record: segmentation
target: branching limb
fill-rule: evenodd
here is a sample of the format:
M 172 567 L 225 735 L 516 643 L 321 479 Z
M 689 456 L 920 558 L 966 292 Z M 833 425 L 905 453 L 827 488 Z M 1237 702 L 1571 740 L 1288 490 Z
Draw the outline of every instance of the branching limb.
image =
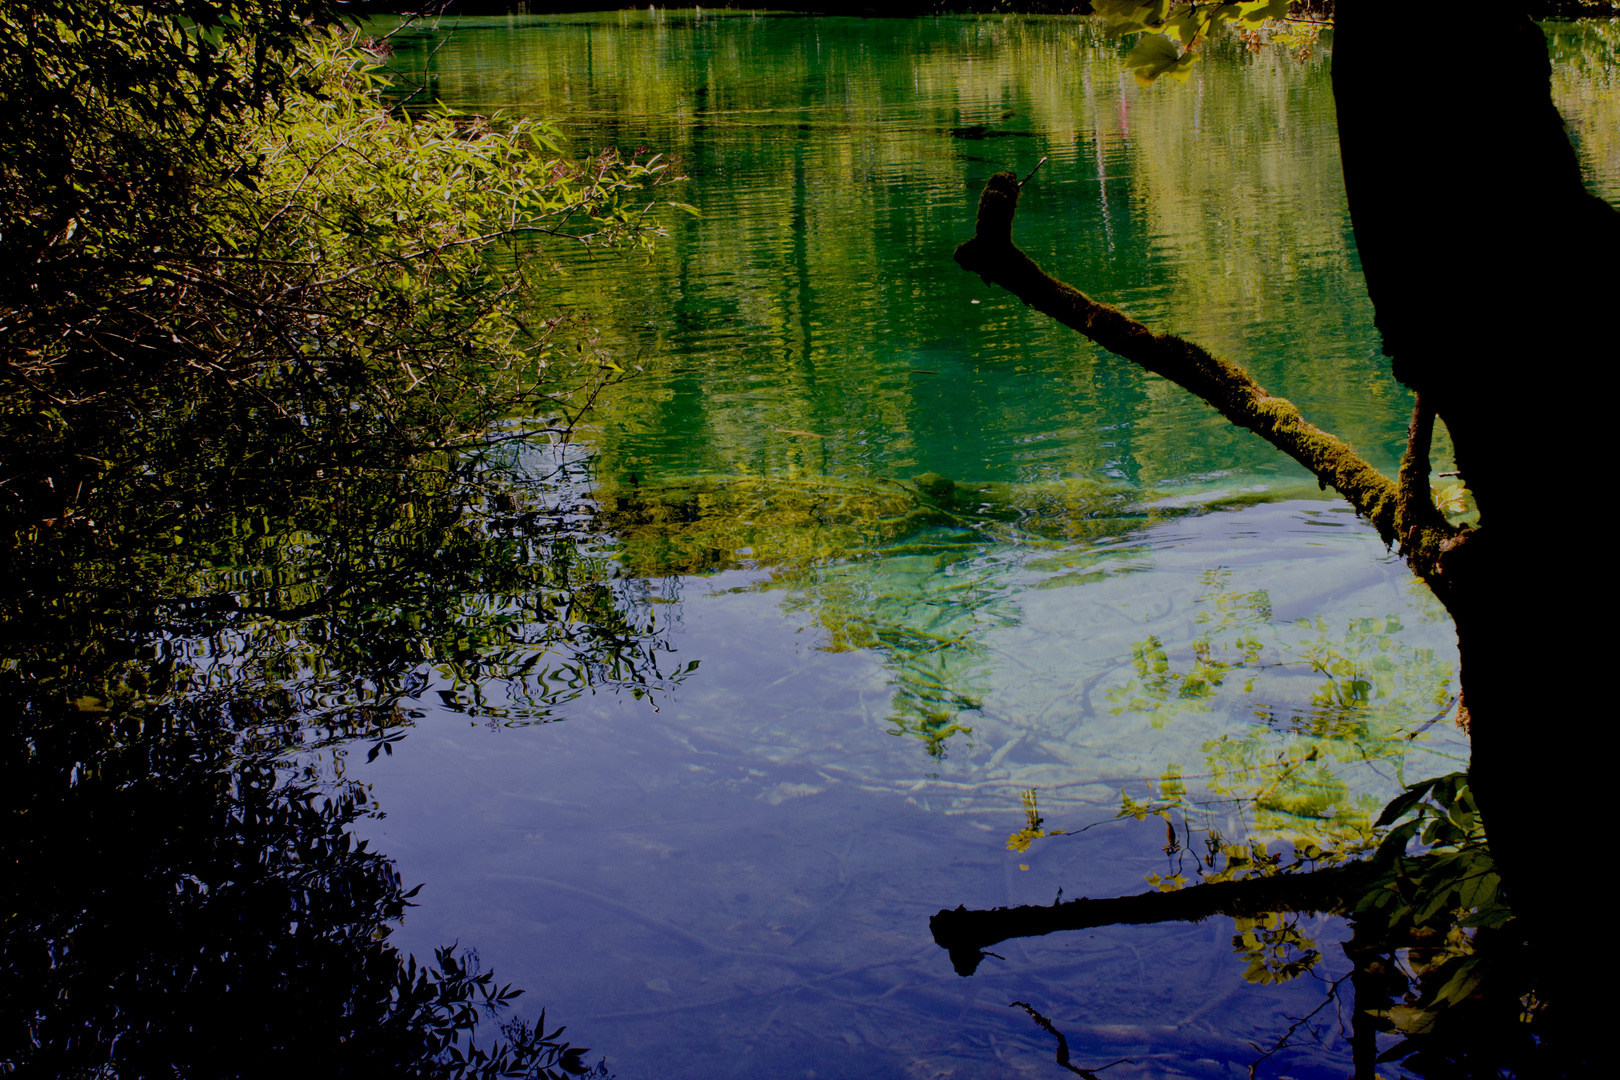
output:
M 1258 1067 L 1265 1061 L 1290 1045 L 1290 1041 L 1300 1028 L 1305 1025 L 1328 1005 L 1339 1003 L 1339 987 L 1354 975 L 1353 971 L 1330 984 L 1327 995 L 1321 1003 L 1309 1013 L 1295 1021 L 1281 1037 L 1271 1047 L 1249 1064 L 1248 1071 L 1249 1080 L 1256 1080 Z M 1259 1052 L 1259 1046 L 1251 1042 L 1250 1046 Z
M 1340 440 L 1306 422 L 1293 402 L 1271 395 L 1240 368 L 1179 337 L 1155 332 L 1110 305 L 1100 303 L 1049 275 L 1012 243 L 1011 229 L 1021 185 L 1016 175 L 1005 171 L 990 178 L 980 198 L 975 237 L 958 247 L 954 258 L 965 269 L 979 274 L 988 283 L 1000 285 L 1031 306 L 1081 333 L 1107 350 L 1177 383 L 1208 403 L 1234 424 L 1257 433 L 1308 468 L 1324 486 L 1332 486 L 1389 541 L 1397 536 L 1398 488 Z
M 1436 414 L 1431 402 L 1421 393 L 1417 397 L 1409 427 L 1407 447 L 1403 455 L 1398 476 L 1397 533 L 1409 563 L 1434 586 L 1439 575 L 1439 557 L 1459 540 L 1463 531 L 1449 524 L 1434 502 L 1430 481 L 1430 460 L 1432 433 Z
M 1173 921 L 1197 921 L 1216 915 L 1253 918 L 1275 911 L 1344 911 L 1346 904 L 1365 893 L 1376 875 L 1370 863 L 1354 863 L 1310 872 L 1205 884 L 1170 892 L 1150 892 L 1124 897 L 1100 899 L 1083 898 L 1061 904 L 980 910 L 943 909 L 929 920 L 936 943 L 948 950 L 958 975 L 970 975 L 976 970 L 984 948 L 1006 939 L 1118 924 L 1143 924 Z
M 1429 481 L 1432 434 L 1435 413 L 1422 394 L 1417 394 L 1408 432 L 1408 443 L 1401 462 L 1398 476 L 1401 524 L 1403 531 L 1444 521 L 1433 502 Z

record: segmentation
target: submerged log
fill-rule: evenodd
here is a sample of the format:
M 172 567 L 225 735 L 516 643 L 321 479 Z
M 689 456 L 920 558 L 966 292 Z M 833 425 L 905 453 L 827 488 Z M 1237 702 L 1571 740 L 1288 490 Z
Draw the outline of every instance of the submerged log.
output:
M 949 951 L 954 969 L 963 977 L 973 974 L 989 946 L 1008 939 L 1119 924 L 1143 924 L 1177 921 L 1198 921 L 1217 915 L 1252 918 L 1276 911 L 1345 913 L 1371 885 L 1376 873 L 1372 863 L 1359 862 L 1317 871 L 1206 884 L 1168 892 L 1157 891 L 1122 897 L 1097 899 L 1084 898 L 1047 906 L 1023 906 L 984 910 L 942 909 L 929 920 L 935 942 Z

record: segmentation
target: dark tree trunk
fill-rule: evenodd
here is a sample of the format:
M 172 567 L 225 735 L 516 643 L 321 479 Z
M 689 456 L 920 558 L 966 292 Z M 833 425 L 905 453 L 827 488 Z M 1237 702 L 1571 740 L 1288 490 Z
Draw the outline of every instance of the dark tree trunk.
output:
M 1584 1028 L 1577 969 L 1588 963 L 1573 928 L 1592 925 L 1594 841 L 1602 815 L 1596 795 L 1611 759 L 1609 721 L 1590 696 L 1601 670 L 1610 570 L 1579 525 L 1589 506 L 1610 406 L 1600 384 L 1616 353 L 1608 324 L 1620 298 L 1620 213 L 1584 191 L 1579 166 L 1551 97 L 1547 40 L 1516 4 L 1488 0 L 1466 7 L 1443 36 L 1405 28 L 1366 0 L 1340 3 L 1332 61 L 1343 166 L 1356 238 L 1384 344 L 1396 376 L 1423 395 L 1452 433 L 1459 467 L 1481 510 L 1481 528 L 1442 558 L 1434 585 L 1456 620 L 1462 661 L 1461 682 L 1473 746 L 1470 775 L 1510 902 L 1527 921 L 1547 981 L 1572 1028 Z
M 1011 232 L 1023 182 L 1010 172 L 992 176 L 981 196 L 974 237 L 956 249 L 959 264 L 1119 355 L 1168 377 L 1303 463 L 1402 547 L 1455 619 L 1462 662 L 1463 719 L 1472 734 L 1471 782 L 1510 901 L 1532 940 L 1543 1002 L 1552 1002 L 1542 1026 L 1573 1060 L 1596 1049 L 1598 995 L 1581 992 L 1594 961 L 1600 891 L 1593 886 L 1607 821 L 1599 796 L 1612 755 L 1607 716 L 1594 717 L 1583 675 L 1601 688 L 1609 571 L 1573 519 L 1594 501 L 1608 408 L 1599 380 L 1616 352 L 1606 325 L 1620 292 L 1620 212 L 1584 191 L 1578 163 L 1550 97 L 1550 66 L 1544 34 L 1508 0 L 1481 0 L 1448 24 L 1448 37 L 1395 22 L 1388 9 L 1354 0 L 1340 7 L 1333 63 L 1341 145 L 1352 219 L 1378 324 L 1396 376 L 1420 393 L 1398 484 L 1380 476 L 1347 446 L 1304 422 L 1297 409 L 1192 342 L 1154 331 L 1046 273 L 1015 246 Z M 1481 527 L 1459 532 L 1437 516 L 1428 493 L 1429 425 L 1437 414 L 1451 432 L 1459 466 L 1481 509 Z M 953 956 L 976 958 L 984 925 L 975 913 L 941 913 Z

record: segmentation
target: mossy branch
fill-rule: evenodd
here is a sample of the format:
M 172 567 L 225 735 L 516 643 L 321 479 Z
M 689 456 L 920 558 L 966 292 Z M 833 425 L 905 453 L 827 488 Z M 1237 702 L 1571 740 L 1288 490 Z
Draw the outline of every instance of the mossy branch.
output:
M 1021 186 L 1016 174 L 1002 171 L 989 179 L 980 199 L 975 237 L 957 247 L 955 261 L 990 284 L 1000 285 L 1032 307 L 1087 336 L 1103 348 L 1177 383 L 1214 407 L 1232 423 L 1260 435 L 1309 469 L 1325 487 L 1331 485 L 1376 527 L 1387 543 L 1398 537 L 1400 500 L 1398 486 L 1371 466 L 1346 443 L 1307 422 L 1292 401 L 1271 395 L 1242 369 L 1177 336 L 1156 333 L 1113 306 L 1096 301 L 1047 273 L 1012 243 L 1011 230 Z
M 1275 911 L 1343 912 L 1368 890 L 1378 871 L 1371 862 L 1358 862 L 1316 871 L 1205 884 L 1169 892 L 1154 891 L 1131 896 L 1100 899 L 1083 898 L 1061 904 L 975 910 L 959 908 L 941 910 L 929 920 L 935 942 L 949 951 L 958 975 L 972 975 L 982 958 L 984 949 L 1003 940 L 1110 925 L 1199 920 L 1218 915 L 1254 918 Z
M 1442 557 L 1466 538 L 1467 530 L 1451 525 L 1435 504 L 1430 481 L 1430 455 L 1433 427 L 1436 414 L 1431 402 L 1421 392 L 1416 399 L 1408 431 L 1408 443 L 1401 462 L 1398 477 L 1397 531 L 1408 563 L 1445 599 L 1449 594 L 1449 582 L 1443 582 Z

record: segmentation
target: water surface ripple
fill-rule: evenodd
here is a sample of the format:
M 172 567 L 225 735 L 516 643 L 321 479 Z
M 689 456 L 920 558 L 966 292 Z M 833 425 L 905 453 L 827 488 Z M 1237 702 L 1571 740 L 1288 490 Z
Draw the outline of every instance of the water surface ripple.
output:
M 614 391 L 581 434 L 591 499 L 618 536 L 620 572 L 692 675 L 654 699 L 602 693 L 571 703 L 564 723 L 515 728 L 422 702 L 415 731 L 365 772 L 386 815 L 365 825 L 408 879 L 428 882 L 397 938 L 418 953 L 456 937 L 603 1055 L 619 1076 L 985 1077 L 1055 1070 L 1052 1040 L 1007 1002 L 1027 1000 L 1066 1032 L 1075 1060 L 1120 1076 L 1235 1076 L 1324 994 L 1314 976 L 1273 988 L 1246 984 L 1227 924 L 1118 928 L 1011 943 L 963 980 L 927 934 L 933 911 L 1142 891 L 1146 874 L 1197 874 L 1185 853 L 1167 862 L 1162 821 L 1113 821 L 1122 799 L 1186 795 L 1177 819 L 1270 843 L 1354 826 L 1411 779 L 1457 767 L 1467 747 L 1450 722 L 1456 654 L 1450 623 L 1373 534 L 1293 465 L 1165 382 L 1108 356 L 955 268 L 985 178 L 1047 159 L 1023 195 L 1017 239 L 1051 271 L 1157 327 L 1200 339 L 1393 472 L 1411 402 L 1380 356 L 1344 203 L 1326 59 L 1221 44 L 1184 85 L 1137 89 L 1093 24 L 1071 19 L 853 20 L 650 12 L 447 22 L 433 35 L 398 40 L 397 68 L 428 67 L 449 106 L 557 116 L 576 150 L 650 148 L 680 157 L 696 218 L 668 212 L 671 233 L 651 255 L 571 256 L 556 304 L 592 314 L 610 348 L 647 369 Z M 1290 1076 L 1343 1076 L 1350 1052 L 1334 1019 L 1280 1057 Z M 1318 918 L 1304 926 L 1328 955 L 1317 974 L 1342 975 L 1341 922 Z M 1559 77 L 1572 98 L 1607 71 L 1564 66 Z M 1609 147 L 1593 136 L 1584 147 L 1601 182 Z M 1017 845 L 1037 805 L 1048 835 Z

